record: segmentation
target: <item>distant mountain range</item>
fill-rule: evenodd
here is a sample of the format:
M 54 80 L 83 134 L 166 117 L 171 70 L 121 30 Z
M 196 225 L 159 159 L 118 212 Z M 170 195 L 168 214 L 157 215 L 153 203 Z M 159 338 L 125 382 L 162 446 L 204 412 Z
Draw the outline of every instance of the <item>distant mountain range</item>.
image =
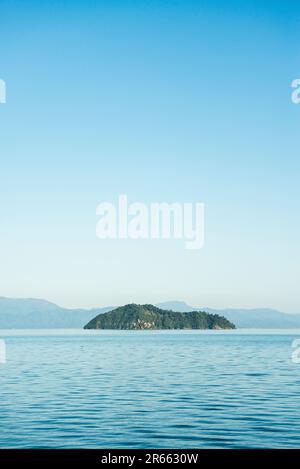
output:
M 71 309 L 63 308 L 53 303 L 39 299 L 16 299 L 0 297 L 0 329 L 33 328 L 82 328 L 97 315 L 113 310 L 114 306 L 89 309 Z M 202 307 L 193 307 L 183 302 L 173 301 L 156 304 L 156 306 L 165 310 L 172 310 L 176 312 L 204 311 L 208 313 L 215 314 L 223 316 L 239 328 L 300 328 L 300 315 L 287 314 L 271 309 L 217 309 Z
M 234 329 L 235 327 L 230 321 L 216 314 L 211 314 L 200 311 L 184 312 L 186 313 L 164 310 L 150 304 L 141 305 L 137 304 L 129 304 L 105 313 L 99 314 L 86 325 L 84 329 L 110 329 L 133 330 L 151 330 L 174 329 Z
M 0 297 L 0 329 L 15 328 L 83 328 L 85 324 L 98 314 L 106 312 L 114 308 L 109 307 L 90 309 L 71 309 L 63 308 L 53 303 L 40 299 L 16 299 Z

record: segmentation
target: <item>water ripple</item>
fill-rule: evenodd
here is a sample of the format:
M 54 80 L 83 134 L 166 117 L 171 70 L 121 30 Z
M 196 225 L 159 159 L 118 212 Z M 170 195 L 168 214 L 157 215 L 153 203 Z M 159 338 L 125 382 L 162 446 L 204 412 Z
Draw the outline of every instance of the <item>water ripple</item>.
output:
M 292 336 L 288 334 L 270 334 L 237 332 L 148 332 L 48 331 L 26 332 L 5 332 L 9 362 L 0 367 L 0 448 L 88 448 L 115 447 L 134 448 L 196 448 L 292 448 L 300 445 L 300 419 L 299 366 L 290 362 Z

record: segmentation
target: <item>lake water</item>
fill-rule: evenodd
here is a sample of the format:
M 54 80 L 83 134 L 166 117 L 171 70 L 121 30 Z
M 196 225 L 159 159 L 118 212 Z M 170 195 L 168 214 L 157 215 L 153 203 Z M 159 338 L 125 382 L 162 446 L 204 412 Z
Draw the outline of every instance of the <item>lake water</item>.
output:
M 117 331 L 48 330 L 44 331 L 0 331 L 0 338 L 7 342 L 7 364 L 0 364 L 0 448 L 216 448 L 275 448 L 300 447 L 300 365 L 291 361 L 293 339 L 300 338 L 300 331 Z

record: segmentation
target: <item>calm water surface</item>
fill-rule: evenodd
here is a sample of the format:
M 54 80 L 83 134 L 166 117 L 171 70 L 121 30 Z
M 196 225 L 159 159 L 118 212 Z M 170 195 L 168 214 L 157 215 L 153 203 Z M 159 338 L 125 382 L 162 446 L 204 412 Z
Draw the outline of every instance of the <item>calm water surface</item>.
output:
M 7 346 L 7 363 L 0 366 L 0 448 L 115 448 L 219 448 L 300 447 L 300 365 L 291 362 L 292 340 L 300 337 L 300 331 L 162 331 L 156 332 L 47 330 L 43 331 L 0 331 L 0 338 L 5 339 Z

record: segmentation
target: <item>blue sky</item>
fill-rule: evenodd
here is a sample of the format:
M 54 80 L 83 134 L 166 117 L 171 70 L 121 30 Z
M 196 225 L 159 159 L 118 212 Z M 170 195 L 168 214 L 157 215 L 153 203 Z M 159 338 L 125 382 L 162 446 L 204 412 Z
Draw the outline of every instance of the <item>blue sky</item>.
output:
M 0 106 L 1 215 L 0 274 L 1 296 L 43 297 L 66 306 L 90 306 L 136 302 L 155 302 L 173 299 L 185 300 L 195 306 L 228 307 L 274 307 L 290 312 L 300 312 L 298 280 L 300 276 L 299 172 L 300 168 L 298 143 L 300 107 L 291 103 L 291 80 L 300 77 L 299 5 L 297 1 L 135 1 L 2 1 L 0 5 L 0 77 L 7 83 L 7 103 Z M 95 237 L 96 207 L 102 201 L 114 201 L 124 192 L 132 202 L 205 202 L 205 247 L 199 251 L 187 251 L 179 241 L 101 241 Z

